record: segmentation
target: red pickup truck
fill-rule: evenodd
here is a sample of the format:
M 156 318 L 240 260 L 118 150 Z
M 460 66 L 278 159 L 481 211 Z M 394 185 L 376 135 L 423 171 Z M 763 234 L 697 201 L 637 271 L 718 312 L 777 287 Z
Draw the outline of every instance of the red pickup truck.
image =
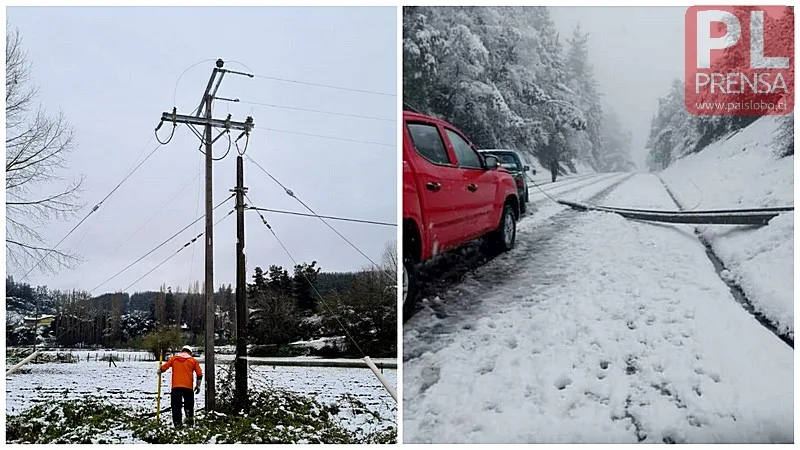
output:
M 430 259 L 439 253 L 487 235 L 497 250 L 508 251 L 514 247 L 519 209 L 518 191 L 512 175 L 500 167 L 496 156 L 482 156 L 473 144 L 454 126 L 442 120 L 413 112 L 403 111 L 403 311 L 407 316 L 413 305 L 416 287 L 416 266 Z

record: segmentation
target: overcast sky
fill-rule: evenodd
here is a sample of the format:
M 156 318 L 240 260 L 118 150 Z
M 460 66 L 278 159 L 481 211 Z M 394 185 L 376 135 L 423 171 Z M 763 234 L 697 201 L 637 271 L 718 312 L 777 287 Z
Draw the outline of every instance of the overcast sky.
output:
M 673 79 L 684 77 L 684 15 L 687 7 L 625 7 L 551 7 L 551 15 L 565 43 L 578 23 L 584 32 L 590 33 L 589 46 L 590 57 L 601 92 L 604 96 L 604 105 L 614 110 L 619 116 L 621 121 L 633 134 L 633 157 L 640 169 L 644 167 L 646 153 L 645 148 L 650 128 L 650 122 L 658 107 L 658 98 L 667 94 Z
M 57 241 L 121 180 L 149 140 L 163 112 L 177 106 L 179 113 L 188 114 L 198 105 L 216 58 L 247 64 L 249 69 L 231 62 L 225 67 L 261 75 L 396 94 L 396 8 L 177 7 L 99 8 L 7 8 L 7 25 L 20 31 L 40 94 L 38 99 L 50 111 L 62 110 L 77 132 L 76 149 L 70 159 L 72 175 L 85 175 L 83 198 L 86 206 L 78 218 L 49 226 L 42 232 L 52 244 Z M 247 153 L 319 213 L 396 223 L 396 96 L 372 95 L 227 74 L 218 95 L 255 102 L 387 118 L 392 121 L 371 120 L 216 101 L 213 116 L 223 118 L 230 112 L 236 121 L 252 114 L 256 124 Z M 159 149 L 109 200 L 62 245 L 66 249 L 75 249 L 86 260 L 73 270 L 63 270 L 56 275 L 33 272 L 27 282 L 62 289 L 91 289 L 203 214 L 202 177 L 198 139 L 185 127 L 179 127 L 171 143 Z M 324 271 L 349 271 L 364 268 L 370 263 L 317 219 L 265 213 L 279 237 L 299 261 L 317 260 Z M 128 291 L 155 289 L 162 283 L 185 290 L 191 280 L 203 280 L 203 241 L 198 241 Z M 249 280 L 255 266 L 282 265 L 290 270 L 292 264 L 254 212 L 246 212 L 246 249 Z M 245 158 L 245 182 L 252 202 L 261 207 L 298 211 L 303 208 Z M 330 222 L 373 260 L 378 261 L 386 243 L 397 238 L 394 227 Z M 235 282 L 235 214 L 215 227 L 215 285 Z M 169 256 L 203 229 L 202 221 L 93 294 L 122 289 Z M 227 158 L 214 164 L 214 202 L 223 200 L 235 183 L 235 148 Z M 386 146 L 332 140 L 268 131 L 264 128 L 269 128 L 391 144 Z M 157 216 L 114 254 L 114 250 L 157 212 Z M 223 155 L 228 143 L 224 137 L 215 145 L 215 156 Z M 188 66 L 212 58 L 185 73 L 172 97 L 179 77 Z M 217 219 L 233 208 L 232 201 L 216 211 Z M 162 139 L 168 138 L 170 125 L 159 130 Z M 26 271 L 8 267 L 9 273 L 19 276 Z M 146 148 L 147 153 L 157 145 L 153 140 Z

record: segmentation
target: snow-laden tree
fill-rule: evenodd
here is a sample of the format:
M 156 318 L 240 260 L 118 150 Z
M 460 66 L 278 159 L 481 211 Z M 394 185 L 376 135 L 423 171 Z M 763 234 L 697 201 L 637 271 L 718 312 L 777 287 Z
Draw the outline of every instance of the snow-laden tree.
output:
M 589 162 L 593 166 L 602 170 L 607 170 L 604 164 L 602 136 L 603 116 L 600 96 L 593 73 L 593 68 L 589 60 L 589 33 L 583 33 L 579 25 L 574 29 L 572 37 L 568 40 L 569 46 L 566 58 L 566 66 L 568 70 L 571 95 L 570 101 L 585 113 L 587 121 L 586 135 L 570 133 L 572 138 L 568 140 L 569 149 L 573 157 Z
M 403 76 L 404 102 L 409 108 L 422 110 L 430 112 L 427 108 L 429 100 L 433 94 L 436 86 L 436 73 L 437 57 L 443 54 L 443 42 L 440 32 L 430 25 L 428 17 L 421 11 L 422 7 L 405 7 L 403 11 Z
M 601 170 L 603 112 L 588 53 L 588 36 L 576 30 L 567 53 L 546 7 L 405 7 L 403 11 L 404 101 L 406 108 L 444 118 L 462 129 L 477 146 L 484 148 L 514 148 L 547 164 L 554 159 L 569 165 L 579 159 Z
M 617 115 L 609 109 L 605 109 L 603 116 L 602 131 L 603 132 L 602 139 L 604 151 L 602 155 L 602 160 L 598 162 L 609 171 L 630 171 L 634 170 L 635 166 L 631 159 L 632 139 L 632 133 L 623 127 Z
M 776 132 L 774 145 L 776 149 L 776 154 L 780 157 L 792 156 L 794 153 L 794 113 L 778 118 L 778 129 Z
M 648 152 L 648 165 L 651 170 L 661 170 L 679 158 L 693 151 L 700 136 L 696 131 L 696 118 L 689 115 L 684 102 L 684 84 L 682 80 L 677 79 L 672 82 L 671 90 L 667 95 L 659 99 L 659 109 L 651 121 L 651 129 L 646 148 Z

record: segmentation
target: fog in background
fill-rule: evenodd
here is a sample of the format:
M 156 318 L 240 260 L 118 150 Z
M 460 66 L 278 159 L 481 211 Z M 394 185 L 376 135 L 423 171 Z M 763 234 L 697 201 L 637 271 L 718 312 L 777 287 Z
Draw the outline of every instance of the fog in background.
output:
M 579 24 L 584 32 L 590 33 L 589 45 L 590 59 L 594 66 L 594 73 L 599 85 L 599 90 L 604 96 L 603 106 L 610 106 L 618 115 L 623 125 L 633 133 L 632 159 L 641 170 L 645 170 L 646 144 L 650 128 L 650 122 L 658 107 L 658 98 L 667 94 L 673 79 L 684 77 L 684 21 L 685 7 L 626 7 L 550 7 L 551 14 L 562 39 L 570 38 L 574 28 Z

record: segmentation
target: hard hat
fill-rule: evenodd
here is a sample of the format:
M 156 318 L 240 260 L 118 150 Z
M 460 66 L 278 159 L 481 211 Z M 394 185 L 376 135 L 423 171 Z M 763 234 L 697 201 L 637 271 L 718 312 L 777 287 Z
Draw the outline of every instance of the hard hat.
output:
M 193 354 L 193 350 L 192 347 L 188 346 L 189 345 L 184 345 L 181 350 L 182 351 L 186 351 L 191 354 Z

